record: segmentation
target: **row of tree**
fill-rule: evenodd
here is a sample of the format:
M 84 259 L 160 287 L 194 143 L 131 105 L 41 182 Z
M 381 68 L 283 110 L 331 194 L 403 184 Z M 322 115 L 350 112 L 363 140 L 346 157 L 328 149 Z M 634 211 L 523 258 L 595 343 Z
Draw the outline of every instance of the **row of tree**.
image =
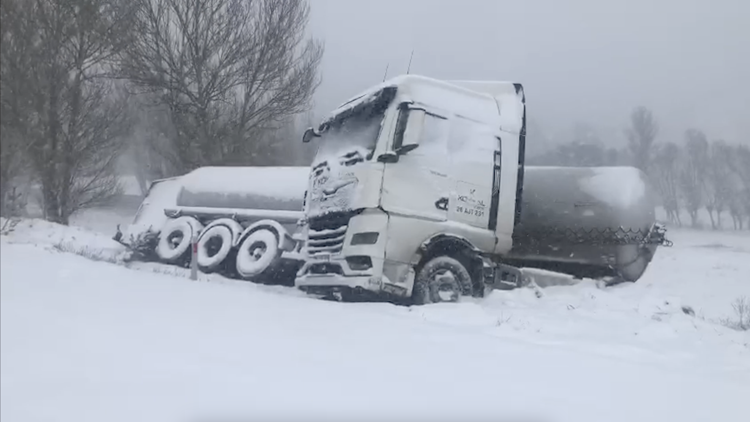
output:
M 143 179 L 179 174 L 204 165 L 277 165 L 269 157 L 283 157 L 294 162 L 294 151 L 278 154 L 294 129 L 295 120 L 310 108 L 313 94 L 319 82 L 318 68 L 324 49 L 320 42 L 304 35 L 310 8 L 307 0 L 0 0 L 1 37 L 0 53 L 1 151 L 0 197 L 4 213 L 18 179 L 22 177 L 40 187 L 45 218 L 67 225 L 72 212 L 110 201 L 119 191 L 117 172 L 123 156 L 129 154 Z
M 579 123 L 574 126 L 571 140 L 530 158 L 529 165 L 597 166 L 634 165 L 645 172 L 660 195 L 661 203 L 671 223 L 682 226 L 681 210 L 686 211 L 690 218 L 692 227 L 699 226 L 699 211 L 706 209 L 713 229 L 722 227 L 722 214 L 729 213 L 735 229 L 750 228 L 750 148 L 746 145 L 732 145 L 721 140 L 709 141 L 702 131 L 695 129 L 687 129 L 681 142 L 656 142 L 659 131 L 658 122 L 651 111 L 644 107 L 638 107 L 631 113 L 629 126 L 625 132 L 627 143 L 624 148 L 606 147 L 592 127 L 588 125 Z
M 685 132 L 685 139 L 682 145 L 670 142 L 658 145 L 649 167 L 649 174 L 662 197 L 662 204 L 671 222 L 682 226 L 680 210 L 684 209 L 689 213 L 693 227 L 698 225 L 698 212 L 704 208 L 708 213 L 712 228 L 722 228 L 722 216 L 726 211 L 730 214 L 735 229 L 742 229 L 747 221 L 747 228 L 750 228 L 750 148 L 744 145 L 730 145 L 720 140 L 709 142 L 702 131 L 691 129 Z

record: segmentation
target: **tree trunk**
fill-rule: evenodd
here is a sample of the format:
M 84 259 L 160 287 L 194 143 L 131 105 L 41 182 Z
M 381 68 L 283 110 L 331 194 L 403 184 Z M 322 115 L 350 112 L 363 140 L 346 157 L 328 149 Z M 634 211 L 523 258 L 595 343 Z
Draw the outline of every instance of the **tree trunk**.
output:
M 56 192 L 53 172 L 49 169 L 41 176 L 41 185 L 43 201 L 43 208 L 44 218 L 49 221 L 57 223 L 61 223 L 60 218 L 60 204 Z
M 61 207 L 59 195 L 59 185 L 65 182 L 59 180 L 57 172 L 59 164 L 58 160 L 59 148 L 60 126 L 59 109 L 59 95 L 58 86 L 56 83 L 56 72 L 51 69 L 48 76 L 49 88 L 49 101 L 47 113 L 47 124 L 48 128 L 45 139 L 40 140 L 41 146 L 40 154 L 37 158 L 37 165 L 42 174 L 40 179 L 43 196 L 45 218 L 50 221 L 63 224 L 61 220 Z
M 64 225 L 69 225 L 70 221 L 71 214 L 70 209 L 66 207 L 67 208 L 61 208 L 60 217 L 58 223 Z
M 717 227 L 716 226 L 713 214 L 714 209 L 712 208 L 714 207 L 706 207 L 706 209 L 708 212 L 710 218 L 711 224 L 713 230 L 716 230 Z
M 721 217 L 722 213 L 722 211 L 721 209 L 717 209 L 717 224 L 719 229 L 723 229 Z
M 68 225 L 70 216 L 74 208 L 74 202 L 78 198 L 72 198 L 71 186 L 74 180 L 74 168 L 76 159 L 74 155 L 73 145 L 78 139 L 80 128 L 80 122 L 82 86 L 82 71 L 78 69 L 75 80 L 69 91 L 70 117 L 69 117 L 67 134 L 63 138 L 60 161 L 61 166 L 60 175 L 62 182 L 59 189 L 60 203 L 60 224 Z

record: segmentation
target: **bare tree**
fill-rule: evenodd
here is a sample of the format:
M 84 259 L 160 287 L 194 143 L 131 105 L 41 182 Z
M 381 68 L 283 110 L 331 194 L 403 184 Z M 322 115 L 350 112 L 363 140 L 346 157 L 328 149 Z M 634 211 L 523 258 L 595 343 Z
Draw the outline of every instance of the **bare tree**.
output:
M 733 177 L 731 179 L 735 188 L 735 192 L 731 197 L 728 206 L 730 213 L 732 217 L 735 229 L 743 229 L 743 217 L 748 219 L 747 226 L 750 230 L 750 149 L 745 145 L 740 145 L 732 148 L 732 157 L 727 162 Z
M 733 223 L 733 228 L 736 230 L 742 230 L 744 227 L 744 220 L 746 217 L 750 217 L 750 197 L 750 190 L 745 187 L 742 181 L 735 172 L 729 175 L 733 193 L 730 197 L 727 204 L 727 208 Z
M 203 165 L 236 164 L 262 164 L 267 159 L 262 150 L 268 144 L 262 139 L 280 127 L 291 117 L 306 110 L 312 95 L 319 82 L 317 70 L 323 51 L 322 45 L 314 39 L 305 39 L 305 27 L 308 20 L 309 6 L 306 0 L 133 0 L 139 9 L 128 45 L 122 57 L 122 76 L 145 91 L 154 94 L 169 111 L 175 131 L 169 150 L 161 152 L 181 172 Z
M 655 181 L 655 185 L 661 196 L 664 209 L 670 222 L 681 226 L 679 199 L 679 184 L 681 152 L 679 146 L 669 141 L 658 148 L 654 158 L 652 171 Z
M 268 137 L 263 140 L 269 145 L 261 150 L 270 152 L 269 156 L 268 165 L 299 166 L 310 166 L 318 145 L 314 143 L 302 144 L 302 136 L 306 128 L 316 126 L 316 122 L 313 116 L 312 109 L 291 118 L 278 130 L 270 133 Z
M 707 170 L 706 191 L 706 208 L 709 214 L 713 229 L 722 228 L 721 217 L 722 213 L 728 206 L 732 196 L 734 194 L 731 182 L 731 175 L 729 163 L 732 158 L 732 149 L 723 141 L 716 141 L 711 143 L 709 161 Z M 716 221 L 713 217 L 713 212 L 716 212 Z
M 296 136 L 295 120 L 295 116 L 292 116 L 275 128 L 267 131 L 256 136 L 254 150 L 249 158 L 252 162 L 261 163 L 264 165 L 277 166 L 288 166 L 298 164 L 297 156 L 301 145 L 301 136 Z
M 148 95 L 131 96 L 130 108 L 129 112 L 133 120 L 133 129 L 128 144 L 127 159 L 129 159 L 130 168 L 138 183 L 142 195 L 146 194 L 150 183 L 155 180 L 178 175 L 180 171 L 164 158 L 169 155 L 171 140 L 175 136 L 168 109 L 162 105 L 154 105 Z
M 690 129 L 685 133 L 686 141 L 686 152 L 684 162 L 680 175 L 681 187 L 685 200 L 685 205 L 690 216 L 694 227 L 698 226 L 698 212 L 705 202 L 705 190 L 709 162 L 708 153 L 709 146 L 704 133 L 695 129 Z
M 122 131 L 126 128 L 122 112 L 125 98 L 117 93 L 113 84 L 101 77 L 119 46 L 119 39 L 127 26 L 126 4 L 113 0 L 34 0 L 23 2 L 23 6 L 15 9 L 9 21 L 13 22 L 11 37 L 25 43 L 24 48 L 12 51 L 11 68 L 3 82 L 20 88 L 3 92 L 3 100 L 13 109 L 11 125 L 27 145 L 29 162 L 41 187 L 45 217 L 53 221 L 65 224 L 76 210 L 108 202 L 120 189 L 113 173 L 122 142 Z M 24 57 L 18 56 L 23 49 Z
M 628 149 L 633 159 L 633 164 L 644 172 L 649 173 L 654 142 L 659 130 L 657 121 L 650 110 L 645 107 L 641 106 L 634 109 L 630 117 L 630 127 L 626 130 L 626 134 L 628 141 Z
M 29 118 L 28 98 L 23 95 L 27 83 L 26 72 L 30 63 L 29 54 L 31 47 L 30 40 L 21 35 L 24 28 L 24 22 L 16 19 L 22 11 L 22 0 L 0 0 L 0 68 L 0 215 L 6 216 L 17 214 L 19 179 L 23 175 L 26 164 L 28 145 L 25 132 L 29 127 L 27 123 Z

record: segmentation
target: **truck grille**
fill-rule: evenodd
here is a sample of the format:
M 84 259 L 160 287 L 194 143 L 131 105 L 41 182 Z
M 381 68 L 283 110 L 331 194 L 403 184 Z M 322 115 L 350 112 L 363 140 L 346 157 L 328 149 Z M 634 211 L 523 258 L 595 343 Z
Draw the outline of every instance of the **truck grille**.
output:
M 314 230 L 310 228 L 308 232 L 307 249 L 308 255 L 312 257 L 322 254 L 337 254 L 342 251 L 348 226 L 344 225 L 331 229 Z
M 352 213 L 334 212 L 312 218 L 308 220 L 307 251 L 308 256 L 313 257 L 317 255 L 331 254 L 332 255 L 339 254 L 343 248 L 349 221 L 352 216 Z

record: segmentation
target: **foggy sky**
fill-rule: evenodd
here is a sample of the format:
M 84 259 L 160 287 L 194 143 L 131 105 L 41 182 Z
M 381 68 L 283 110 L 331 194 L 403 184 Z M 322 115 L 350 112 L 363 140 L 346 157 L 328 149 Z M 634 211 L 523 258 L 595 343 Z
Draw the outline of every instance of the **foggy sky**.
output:
M 632 107 L 643 104 L 653 110 L 661 125 L 660 141 L 682 141 L 683 131 L 691 126 L 704 130 L 709 138 L 750 144 L 750 0 L 348 0 L 310 0 L 312 11 L 309 31 L 324 42 L 326 48 L 321 69 L 323 81 L 316 95 L 316 117 L 325 114 L 350 97 L 383 79 L 385 68 L 389 63 L 389 77 L 406 72 L 410 52 L 415 51 L 410 72 L 443 79 L 513 80 L 525 84 L 529 117 L 551 136 L 568 130 L 577 120 L 594 124 L 606 139 L 620 142 Z

